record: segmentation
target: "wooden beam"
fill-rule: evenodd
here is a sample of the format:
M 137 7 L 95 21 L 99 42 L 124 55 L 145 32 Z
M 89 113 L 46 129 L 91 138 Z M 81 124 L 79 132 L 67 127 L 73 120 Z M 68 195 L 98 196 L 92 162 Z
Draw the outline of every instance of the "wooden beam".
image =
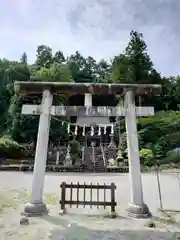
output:
M 131 89 L 134 93 L 136 95 L 147 95 L 152 96 L 160 93 L 161 91 L 161 85 L 151 84 L 118 84 L 96 83 L 72 83 L 54 82 L 48 81 L 50 82 L 44 82 L 43 79 L 36 79 L 32 78 L 33 81 L 16 81 L 14 84 L 15 91 L 25 94 L 38 93 L 42 93 L 44 90 L 48 89 L 52 91 L 53 93 L 62 94 L 66 94 L 69 96 L 76 94 L 81 94 L 90 93 L 93 95 L 103 95 L 113 94 L 124 95 L 125 91 Z
M 68 116 L 87 117 L 104 117 L 121 116 L 125 116 L 126 111 L 125 107 L 119 107 L 121 106 L 115 107 L 101 107 L 103 106 L 95 107 L 75 106 L 52 106 L 51 109 L 51 115 L 56 116 Z M 22 114 L 27 115 L 40 115 L 41 111 L 41 105 L 23 105 L 22 108 Z M 137 117 L 144 116 L 154 116 L 154 107 L 136 107 L 136 115 Z

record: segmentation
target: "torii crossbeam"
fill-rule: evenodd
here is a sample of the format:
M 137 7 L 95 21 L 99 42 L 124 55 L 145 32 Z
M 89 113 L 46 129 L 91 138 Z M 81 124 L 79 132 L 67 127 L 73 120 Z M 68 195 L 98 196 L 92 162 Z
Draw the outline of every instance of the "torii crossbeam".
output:
M 146 204 L 144 204 L 143 197 L 141 177 L 140 167 L 139 152 L 138 138 L 137 134 L 136 117 L 143 116 L 154 116 L 154 107 L 136 107 L 134 99 L 135 95 L 147 95 L 152 96 L 160 93 L 161 87 L 160 85 L 137 84 L 98 84 L 76 83 L 63 83 L 51 82 L 33 81 L 31 82 L 15 82 L 15 90 L 20 92 L 21 94 L 42 93 L 42 100 L 41 105 L 23 105 L 22 110 L 22 114 L 31 115 L 40 115 L 38 134 L 33 175 L 32 192 L 32 198 L 30 203 L 26 204 L 24 211 L 27 215 L 38 215 L 46 212 L 46 207 L 42 199 L 43 193 L 44 177 L 45 173 L 50 125 L 50 115 L 61 116 L 78 116 L 91 117 L 96 116 L 100 117 L 109 116 L 125 116 L 128 151 L 129 171 L 130 183 L 131 201 L 127 210 L 130 216 L 137 217 L 146 217 L 150 216 L 150 212 Z M 124 106 L 116 107 L 101 107 L 83 106 L 79 107 L 75 106 L 52 106 L 54 92 L 55 93 L 71 95 L 76 94 L 90 94 L 94 95 L 109 94 L 116 94 L 124 97 Z

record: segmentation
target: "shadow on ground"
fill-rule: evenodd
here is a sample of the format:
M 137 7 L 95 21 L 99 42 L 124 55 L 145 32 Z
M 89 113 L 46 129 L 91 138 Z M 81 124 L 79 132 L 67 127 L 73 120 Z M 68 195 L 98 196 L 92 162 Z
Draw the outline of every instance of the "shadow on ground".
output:
M 120 229 L 120 226 L 118 229 L 108 230 L 102 230 L 99 225 L 95 223 L 93 228 L 89 226 L 83 226 L 71 221 L 68 219 L 63 218 L 55 216 L 45 215 L 47 216 L 42 216 L 41 218 L 55 226 L 55 228 L 52 228 L 49 234 L 49 239 L 56 240 L 101 240 L 99 239 L 108 240 L 120 240 L 118 239 L 125 240 L 142 240 L 140 239 L 147 240 L 161 240 L 165 239 L 170 240 L 176 240 L 180 239 L 180 233 L 171 232 L 165 231 L 158 231 L 158 229 L 154 228 L 148 229 L 148 228 L 144 226 L 144 230 L 128 230 Z M 160 218 L 153 218 L 154 221 L 158 221 L 164 224 L 175 224 L 175 222 L 161 222 L 164 220 Z M 112 224 L 114 222 L 109 221 L 109 224 Z
M 58 226 L 67 227 L 69 223 L 67 220 L 60 218 L 56 216 L 45 215 L 40 218 L 48 222 L 49 222 L 54 225 Z
M 63 231 L 57 230 L 59 229 L 53 230 L 52 229 L 51 235 L 51 239 L 54 240 L 102 240 L 100 239 L 107 240 L 120 240 L 118 239 L 125 240 L 142 240 L 140 239 L 147 240 L 160 240 L 164 239 L 171 240 L 180 239 L 180 234 L 176 233 L 168 232 L 148 231 L 142 231 L 122 230 L 105 231 L 90 229 L 73 224 L 73 225 Z

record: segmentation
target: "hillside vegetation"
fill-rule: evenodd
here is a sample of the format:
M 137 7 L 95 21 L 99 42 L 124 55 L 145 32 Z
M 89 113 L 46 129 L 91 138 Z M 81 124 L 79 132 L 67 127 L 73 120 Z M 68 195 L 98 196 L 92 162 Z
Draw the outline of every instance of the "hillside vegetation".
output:
M 179 158 L 180 136 L 180 113 L 178 110 L 180 95 L 180 76 L 166 77 L 157 72 L 148 53 L 146 44 L 142 34 L 134 31 L 130 32 L 130 39 L 124 51 L 116 56 L 108 62 L 103 59 L 98 62 L 91 56 L 85 58 L 77 51 L 69 56 L 64 56 L 63 51 L 57 51 L 54 55 L 51 48 L 47 46 L 41 45 L 37 47 L 37 54 L 34 64 L 29 64 L 26 52 L 23 53 L 20 60 L 10 61 L 7 59 L 0 59 L 0 155 L 6 156 L 25 151 L 25 146 L 35 145 L 38 126 L 38 117 L 34 116 L 24 116 L 20 115 L 22 103 L 28 103 L 39 104 L 41 99 L 39 95 L 34 95 L 22 97 L 15 93 L 13 84 L 15 80 L 22 81 L 29 81 L 31 76 L 36 76 L 43 77 L 44 80 L 60 82 L 74 82 L 125 83 L 137 83 L 162 84 L 162 92 L 160 96 L 156 96 L 151 99 L 146 98 L 142 99 L 142 105 L 151 105 L 155 107 L 156 115 L 152 117 L 138 119 L 138 126 L 140 145 L 140 151 L 142 163 L 146 165 L 150 165 L 154 164 L 155 159 L 167 159 L 171 162 L 178 162 Z M 66 129 L 59 121 L 52 119 L 50 138 L 52 142 L 68 140 L 68 135 Z M 121 145 L 123 152 L 126 149 L 124 124 L 122 122 L 121 127 Z M 56 104 L 62 103 L 67 105 L 67 100 L 66 96 L 56 96 L 54 100 Z M 69 120 L 60 118 L 58 119 L 67 121 Z

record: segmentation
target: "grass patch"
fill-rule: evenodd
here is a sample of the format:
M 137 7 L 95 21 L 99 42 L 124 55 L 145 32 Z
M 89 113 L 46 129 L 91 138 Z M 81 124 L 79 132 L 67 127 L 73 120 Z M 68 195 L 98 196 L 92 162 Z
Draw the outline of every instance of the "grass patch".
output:
M 163 212 L 163 216 L 165 217 L 156 219 L 156 222 L 164 225 L 175 225 L 179 224 L 178 225 L 180 224 L 179 221 L 178 222 L 175 218 L 175 214 L 170 213 L 166 212 Z
M 172 217 L 168 218 L 160 218 L 156 221 L 158 222 L 165 225 L 173 225 L 179 223 Z
M 55 205 L 59 203 L 59 199 L 57 195 L 50 194 L 46 194 L 45 197 L 45 202 L 46 204 Z
M 4 213 L 7 209 L 11 208 L 15 208 L 17 205 L 16 203 L 12 198 L 8 197 L 5 196 L 0 194 L 0 214 Z
M 26 202 L 30 200 L 31 198 L 31 193 L 30 193 L 26 190 L 22 190 L 18 191 L 14 191 L 14 198 L 13 196 L 14 200 L 15 200 L 19 202 L 20 203 Z
M 1 192 L 0 193 L 0 214 L 4 213 L 4 212 L 10 208 L 16 209 L 17 208 L 19 204 L 24 203 L 30 200 L 31 195 L 26 189 L 22 189 L 18 190 L 12 189 L 12 190 Z

